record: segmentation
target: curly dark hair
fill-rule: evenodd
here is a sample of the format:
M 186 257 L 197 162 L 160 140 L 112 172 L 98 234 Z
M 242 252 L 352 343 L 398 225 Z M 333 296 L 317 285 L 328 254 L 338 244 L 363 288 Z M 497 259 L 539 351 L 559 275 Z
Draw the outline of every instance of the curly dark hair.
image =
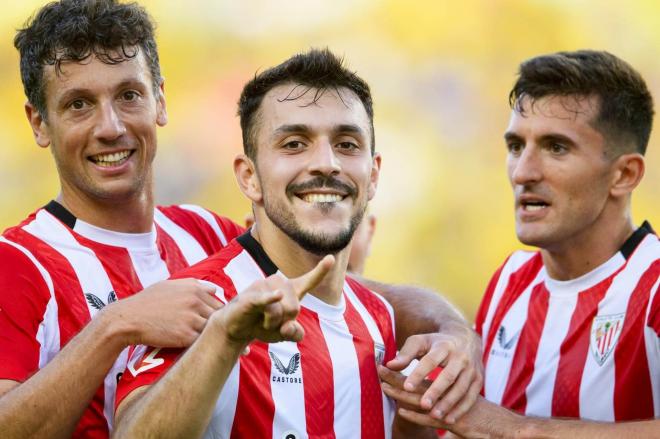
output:
M 21 75 L 25 93 L 29 101 L 46 121 L 46 105 L 44 71 L 44 65 L 53 65 L 57 73 L 61 72 L 61 63 L 70 61 L 81 62 L 94 55 L 103 62 L 109 64 L 117 64 L 134 57 L 142 50 L 150 70 L 154 90 L 156 94 L 162 80 L 160 73 L 159 59 L 154 34 L 154 23 L 144 8 L 135 3 L 120 3 L 115 0 L 60 0 L 46 5 L 27 21 L 24 28 L 17 31 L 14 43 L 20 54 L 20 63 Z
M 509 95 L 509 101 L 512 108 L 522 114 L 521 100 L 526 97 L 534 100 L 552 95 L 585 97 L 594 96 L 599 99 L 599 112 L 592 124 L 605 136 L 609 151 L 615 157 L 628 152 L 645 153 L 651 132 L 654 112 L 652 97 L 641 75 L 626 62 L 605 51 L 582 50 L 571 52 L 561 52 L 535 57 L 525 61 L 520 65 L 519 76 Z
M 371 151 L 373 155 L 375 146 L 373 122 L 373 104 L 370 89 L 367 83 L 356 74 L 343 66 L 343 59 L 339 58 L 327 49 L 311 49 L 307 52 L 296 54 L 282 63 L 258 74 L 244 86 L 238 102 L 238 112 L 242 131 L 243 145 L 245 154 L 253 160 L 256 156 L 256 134 L 255 130 L 257 113 L 264 96 L 275 87 L 287 83 L 293 83 L 305 87 L 302 91 L 293 93 L 285 99 L 289 100 L 299 99 L 309 91 L 314 90 L 313 103 L 321 98 L 324 92 L 330 88 L 336 91 L 340 88 L 345 88 L 355 93 L 362 103 L 369 118 L 371 134 Z

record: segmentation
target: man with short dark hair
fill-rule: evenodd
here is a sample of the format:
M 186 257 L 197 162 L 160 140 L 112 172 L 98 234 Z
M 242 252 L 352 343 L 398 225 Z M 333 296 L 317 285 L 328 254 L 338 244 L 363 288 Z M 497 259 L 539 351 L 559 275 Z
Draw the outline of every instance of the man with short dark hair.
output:
M 220 306 L 209 287 L 190 280 L 157 282 L 219 250 L 244 230 L 227 220 L 197 206 L 184 205 L 163 207 L 154 205 L 152 161 L 156 152 L 156 130 L 168 121 L 152 21 L 144 9 L 134 3 L 123 4 L 113 0 L 63 0 L 43 6 L 16 36 L 15 44 L 20 53 L 22 78 L 28 101 L 24 107 L 38 146 L 52 150 L 62 189 L 56 199 L 27 217 L 22 223 L 5 231 L 0 239 L 0 436 L 4 438 L 45 437 L 107 437 L 112 427 L 116 380 L 126 366 L 128 345 L 143 343 L 158 346 L 183 347 L 193 342 L 214 310 Z M 440 330 L 454 335 L 427 334 L 413 339 L 406 349 L 430 364 L 441 362 L 453 373 L 440 376 L 434 394 L 441 395 L 443 389 L 457 383 L 439 403 L 462 412 L 473 402 L 482 375 L 471 354 L 477 338 L 465 330 L 464 322 L 433 294 L 411 296 L 407 288 L 387 287 L 384 293 L 392 298 L 399 317 L 398 337 L 406 338 L 410 331 L 424 333 Z
M 514 252 L 492 278 L 476 318 L 476 328 L 484 340 L 485 398 L 526 416 L 573 418 L 584 421 L 537 420 L 506 413 L 482 401 L 452 429 L 463 436 L 484 432 L 521 437 L 650 437 L 659 433 L 659 421 L 623 423 L 660 417 L 660 242 L 647 221 L 635 228 L 630 214 L 631 195 L 644 175 L 644 155 L 652 127 L 653 109 L 652 98 L 641 76 L 628 64 L 609 53 L 587 50 L 540 56 L 524 62 L 509 98 L 513 110 L 505 138 L 508 151 L 508 175 L 515 194 L 516 233 L 522 243 L 540 248 L 539 252 Z M 405 412 L 407 418 L 436 425 L 430 416 Z M 385 371 L 382 375 L 396 385 L 393 375 Z M 388 386 L 387 394 L 405 396 Z M 586 421 L 624 422 L 615 425 Z M 488 425 L 477 419 L 488 416 Z
M 180 273 L 216 285 L 217 294 L 228 306 L 213 314 L 201 335 L 187 352 L 138 348 L 119 384 L 116 437 L 140 437 L 148 433 L 155 436 L 190 437 L 236 438 L 277 437 L 293 439 L 306 437 L 377 438 L 392 437 L 393 403 L 382 394 L 376 368 L 395 357 L 394 316 L 388 302 L 346 275 L 351 239 L 377 187 L 381 159 L 374 149 L 373 116 L 369 88 L 363 80 L 342 66 L 341 61 L 327 50 L 310 50 L 261 73 L 244 87 L 239 103 L 245 154 L 235 158 L 234 169 L 241 191 L 251 200 L 256 222 L 250 230 L 214 256 Z M 297 303 L 304 291 L 296 290 L 292 315 L 305 337 L 282 342 L 273 319 L 265 317 L 251 321 L 255 327 L 232 332 L 225 314 L 245 303 L 247 295 L 265 291 L 285 291 L 288 287 L 277 285 L 285 278 L 301 277 L 309 270 L 316 271 L 328 253 L 334 256 L 335 264 L 317 285 Z M 264 328 L 276 329 L 274 339 L 258 333 Z M 249 344 L 249 354 L 237 358 Z M 245 326 L 246 319 L 233 318 Z M 282 328 L 290 322 L 282 318 Z M 271 343 L 253 342 L 255 338 Z

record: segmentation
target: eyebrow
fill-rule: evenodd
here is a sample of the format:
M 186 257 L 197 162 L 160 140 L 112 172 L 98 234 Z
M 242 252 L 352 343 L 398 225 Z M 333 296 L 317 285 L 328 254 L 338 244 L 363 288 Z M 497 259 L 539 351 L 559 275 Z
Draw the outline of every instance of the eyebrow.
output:
M 307 132 L 313 131 L 309 125 L 303 124 L 286 124 L 288 125 L 283 125 L 277 128 L 274 132 L 275 135 L 282 134 L 298 133 Z M 353 124 L 341 124 L 334 127 L 332 131 L 335 133 L 346 133 L 353 134 L 366 135 L 362 129 L 358 126 Z
M 573 145 L 577 143 L 571 138 L 567 136 L 556 133 L 543 135 L 539 138 L 540 142 L 548 142 L 555 141 L 563 143 L 568 143 Z M 524 138 L 512 132 L 506 132 L 504 135 L 504 140 L 508 142 L 514 141 L 523 142 Z
M 79 87 L 77 88 L 73 88 L 66 91 L 62 95 L 58 97 L 58 102 L 65 102 L 77 96 L 89 94 L 91 92 L 89 88 Z M 116 89 L 123 89 L 128 87 L 139 88 L 148 87 L 151 85 L 147 84 L 145 86 L 144 82 L 136 78 L 131 78 L 123 81 L 119 83 L 116 87 Z

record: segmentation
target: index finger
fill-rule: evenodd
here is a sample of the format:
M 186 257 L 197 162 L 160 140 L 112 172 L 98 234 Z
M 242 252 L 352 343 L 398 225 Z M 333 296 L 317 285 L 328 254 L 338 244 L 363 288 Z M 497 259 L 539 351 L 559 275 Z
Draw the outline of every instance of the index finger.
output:
M 295 279 L 291 279 L 291 283 L 295 293 L 299 300 L 303 298 L 305 294 L 317 286 L 323 279 L 333 266 L 335 262 L 334 256 L 330 255 L 326 255 L 314 268 L 305 274 Z

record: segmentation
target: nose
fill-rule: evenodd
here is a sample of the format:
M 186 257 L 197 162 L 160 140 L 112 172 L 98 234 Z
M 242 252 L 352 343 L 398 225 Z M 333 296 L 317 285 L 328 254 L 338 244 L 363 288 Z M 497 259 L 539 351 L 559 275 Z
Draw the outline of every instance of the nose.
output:
M 117 113 L 116 109 L 112 103 L 100 103 L 97 122 L 94 132 L 95 137 L 102 141 L 111 142 L 117 139 L 126 132 L 126 128 L 123 122 Z
M 510 180 L 513 185 L 530 185 L 538 182 L 543 178 L 542 159 L 539 149 L 532 145 L 528 145 L 517 155 L 510 154 L 508 160 L 509 174 Z
M 339 173 L 341 169 L 341 165 L 339 159 L 333 146 L 329 141 L 324 139 L 318 142 L 314 145 L 308 166 L 308 170 L 310 174 L 321 175 L 335 175 Z

